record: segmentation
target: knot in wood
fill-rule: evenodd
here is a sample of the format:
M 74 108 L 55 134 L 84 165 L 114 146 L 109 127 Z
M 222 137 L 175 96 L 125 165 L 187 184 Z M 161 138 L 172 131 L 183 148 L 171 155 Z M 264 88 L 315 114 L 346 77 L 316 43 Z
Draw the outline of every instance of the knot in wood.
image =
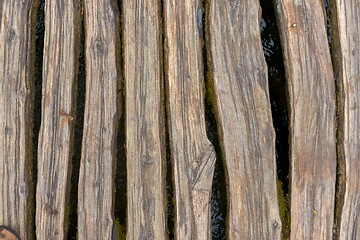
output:
M 6 42 L 11 43 L 16 37 L 16 33 L 14 29 L 13 28 L 9 28 L 11 29 L 8 29 L 6 36 Z
M 97 53 L 99 55 L 106 55 L 107 51 L 107 48 L 106 43 L 104 39 L 100 37 L 99 39 L 98 37 L 94 43 L 94 49 L 95 53 Z

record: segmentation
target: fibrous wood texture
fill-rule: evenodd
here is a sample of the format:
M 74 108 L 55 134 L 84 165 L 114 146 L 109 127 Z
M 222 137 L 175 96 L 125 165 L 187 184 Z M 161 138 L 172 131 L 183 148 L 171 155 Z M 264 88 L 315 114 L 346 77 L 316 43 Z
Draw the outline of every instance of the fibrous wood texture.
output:
M 78 52 L 77 50 L 79 43 L 80 10 L 78 1 L 56 1 L 50 0 L 45 2 L 45 31 L 43 64 L 42 103 L 42 116 L 39 136 L 38 155 L 38 170 L 36 204 L 36 235 L 38 239 L 66 239 L 65 221 L 66 215 L 66 208 L 68 197 L 70 174 L 71 154 L 74 120 L 74 100 L 75 80 L 77 73 Z
M 272 122 L 267 77 L 267 68 L 262 50 L 259 25 L 260 11 L 259 2 L 254 0 L 232 1 L 213 1 L 208 2 L 208 26 L 207 37 L 209 64 L 214 88 L 213 99 L 216 109 L 216 115 L 225 165 L 228 193 L 227 238 L 232 239 L 280 239 L 281 231 L 281 223 L 279 215 L 276 185 L 275 138 Z
M 163 87 L 162 54 L 160 1 L 146 0 L 124 0 L 123 5 L 123 15 L 124 19 L 123 28 L 124 69 L 126 92 L 126 133 L 127 167 L 127 194 L 128 198 L 127 231 L 127 239 L 167 239 L 165 208 L 165 164 L 166 158 L 165 154 L 164 137 L 165 129 L 163 99 Z
M 112 239 L 113 227 L 114 185 L 116 154 L 116 126 L 118 122 L 119 114 L 119 82 L 120 82 L 118 61 L 119 59 L 119 12 L 112 0 L 84 0 L 85 28 L 86 80 L 86 91 L 81 163 L 80 167 L 78 197 L 79 201 L 78 210 L 78 239 Z
M 175 238 L 180 239 L 211 239 L 210 222 L 210 204 L 211 190 L 215 161 L 215 153 L 213 147 L 207 138 L 205 125 L 204 108 L 204 81 L 201 40 L 202 34 L 202 18 L 203 10 L 199 0 L 178 0 L 174 1 L 164 1 L 166 54 L 166 71 L 167 99 L 170 146 L 173 169 L 176 217 L 175 222 Z
M 33 83 L 31 66 L 35 65 L 31 60 L 31 53 L 33 52 L 34 44 L 32 32 L 34 29 L 34 11 L 37 5 L 37 0 L 31 1 L 13 0 L 13 1 L 0 1 L 0 225 L 6 225 L 18 233 L 22 239 L 28 239 L 33 237 L 31 233 L 33 220 L 31 215 L 32 201 L 31 164 L 31 151 L 30 147 L 32 143 L 31 135 L 32 117 Z
M 340 164 L 339 171 L 341 175 L 339 178 L 340 187 L 337 207 L 338 213 L 337 225 L 338 233 L 338 239 L 360 239 L 360 220 L 359 216 L 360 210 L 360 183 L 359 179 L 360 165 L 359 159 L 360 155 L 359 148 L 360 150 L 360 122 L 359 117 L 360 107 L 360 86 L 359 82 L 360 78 L 360 52 L 359 48 L 360 44 L 360 32 L 359 28 L 360 24 L 360 9 L 359 1 L 353 0 L 337 0 L 333 2 L 334 4 L 333 29 L 334 34 L 333 50 L 335 54 L 335 67 L 339 90 L 339 101 L 338 105 L 340 122 L 339 127 L 339 150 Z
M 335 83 L 327 39 L 323 5 L 323 1 L 319 0 L 310 2 L 303 0 L 294 1 L 288 0 L 276 0 L 276 7 L 285 64 L 286 75 L 288 84 L 290 115 L 290 135 L 291 187 L 291 239 L 332 239 L 335 196 L 336 166 L 336 142 L 335 119 Z

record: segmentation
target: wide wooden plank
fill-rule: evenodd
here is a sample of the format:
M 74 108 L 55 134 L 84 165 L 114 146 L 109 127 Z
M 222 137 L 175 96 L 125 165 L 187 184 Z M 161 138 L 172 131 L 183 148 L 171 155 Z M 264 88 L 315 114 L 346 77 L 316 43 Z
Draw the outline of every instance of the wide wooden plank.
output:
M 119 68 L 120 48 L 119 39 L 120 35 L 119 30 L 119 12 L 113 0 L 84 0 L 85 25 L 86 89 L 82 151 L 79 176 L 78 201 L 78 239 L 112 239 L 113 233 L 114 182 L 116 161 L 116 127 L 118 123 L 119 115 L 119 91 L 120 77 Z
M 360 220 L 359 216 L 360 208 L 359 202 L 360 196 L 360 178 L 359 180 L 360 164 L 359 160 L 360 156 L 360 113 L 360 86 L 359 82 L 360 78 L 360 53 L 359 49 L 360 43 L 360 18 L 359 1 L 353 0 L 337 0 L 333 2 L 333 23 L 333 45 L 335 69 L 338 83 L 338 90 L 339 128 L 339 174 L 340 172 L 339 183 L 340 188 L 337 209 L 338 214 L 337 225 L 337 237 L 342 240 L 349 239 L 360 239 Z
M 210 202 L 212 181 L 215 164 L 215 153 L 213 147 L 207 138 L 204 115 L 204 81 L 201 40 L 202 34 L 202 15 L 201 0 L 176 0 L 174 1 L 164 1 L 166 53 L 166 73 L 168 118 L 170 138 L 170 146 L 173 169 L 176 220 L 175 218 L 175 238 L 180 239 L 211 239 L 210 222 Z
M 291 239 L 332 239 L 334 215 L 336 168 L 336 141 L 335 118 L 335 83 L 327 39 L 326 29 L 323 6 L 323 1 L 314 1 L 310 2 L 305 0 L 294 1 L 290 0 L 276 0 L 277 15 L 284 57 L 286 74 L 288 84 L 290 119 L 289 142 L 290 146 L 291 178 Z
M 164 137 L 165 130 L 163 98 L 163 85 L 161 25 L 160 1 L 148 0 L 124 0 L 123 5 L 123 29 L 124 69 L 126 92 L 126 131 L 127 177 L 127 194 L 128 198 L 127 211 L 127 239 L 167 239 L 165 208 L 165 166 L 166 162 Z
M 36 204 L 36 235 L 38 239 L 66 239 L 66 206 L 68 204 L 71 172 L 70 168 L 72 153 L 73 131 L 74 125 L 74 112 L 75 82 L 77 75 L 79 36 L 80 14 L 79 1 L 51 0 L 45 2 L 45 30 L 43 60 L 42 107 L 41 122 L 38 147 L 38 170 Z
M 33 210 L 33 195 L 31 179 L 31 152 L 32 140 L 31 136 L 32 124 L 33 78 L 33 71 L 34 63 L 31 58 L 31 53 L 34 49 L 35 40 L 32 33 L 35 29 L 35 17 L 34 13 L 38 5 L 36 0 L 31 1 L 15 0 L 10 1 L 0 1 L 0 130 L 0 225 L 6 225 L 16 231 L 22 239 L 29 239 L 33 238 Z
M 275 137 L 272 121 L 267 78 L 267 69 L 261 45 L 259 16 L 260 12 L 259 2 L 254 0 L 244 0 L 240 1 L 210 1 L 208 7 L 207 51 L 213 91 L 212 101 L 215 106 L 217 120 L 225 166 L 228 196 L 227 235 L 228 239 L 281 239 L 281 223 L 279 215 L 276 182 Z

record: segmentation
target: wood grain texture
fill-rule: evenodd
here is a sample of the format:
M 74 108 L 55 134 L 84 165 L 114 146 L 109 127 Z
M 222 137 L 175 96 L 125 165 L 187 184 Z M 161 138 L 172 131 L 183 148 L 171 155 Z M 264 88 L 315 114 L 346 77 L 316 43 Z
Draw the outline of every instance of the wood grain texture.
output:
M 126 133 L 127 167 L 127 193 L 128 199 L 127 210 L 127 239 L 167 239 L 165 208 L 165 166 L 166 162 L 164 137 L 165 130 L 163 98 L 163 83 L 161 25 L 160 1 L 146 0 L 124 0 L 123 5 L 123 15 L 124 19 L 123 28 L 124 69 L 126 92 Z
M 22 239 L 32 239 L 34 229 L 32 229 L 33 223 L 33 197 L 31 174 L 32 137 L 31 139 L 32 122 L 33 82 L 33 68 L 34 64 L 31 53 L 34 51 L 34 44 L 35 16 L 34 14 L 38 3 L 36 0 L 32 1 L 13 0 L 11 1 L 0 1 L 0 225 L 6 225 L 16 231 Z
M 201 40 L 202 34 L 202 10 L 199 0 L 177 0 L 173 1 L 164 1 L 166 54 L 165 54 L 168 116 L 170 139 L 170 146 L 173 169 L 175 204 L 175 239 L 211 239 L 210 220 L 210 203 L 212 182 L 215 163 L 215 153 L 213 147 L 207 138 L 205 125 L 204 110 L 204 81 Z
M 42 109 L 38 148 L 38 170 L 36 204 L 36 233 L 37 239 L 66 239 L 66 210 L 69 196 L 72 150 L 74 120 L 75 82 L 77 75 L 80 17 L 79 1 L 49 0 L 45 2 L 45 32 L 43 58 Z
M 291 177 L 291 239 L 332 239 L 334 215 L 336 168 L 336 141 L 335 118 L 335 83 L 327 39 L 326 29 L 323 6 L 323 1 L 319 0 L 310 2 L 303 0 L 294 1 L 290 0 L 276 0 L 276 8 L 285 64 L 285 68 L 288 85 L 290 114 L 290 136 L 289 141 L 290 145 Z
M 336 76 L 338 77 L 338 85 L 339 130 L 339 157 L 340 162 L 339 171 L 340 175 L 339 179 L 340 187 L 338 203 L 337 236 L 340 240 L 360 238 L 360 220 L 359 216 L 360 210 L 360 181 L 359 179 L 360 165 L 359 159 L 360 155 L 360 131 L 359 133 L 360 125 L 360 106 L 360 86 L 359 82 L 360 78 L 360 53 L 359 49 L 360 41 L 360 9 L 359 1 L 351 0 L 334 0 L 333 33 L 333 47 Z
M 272 121 L 267 78 L 267 69 L 262 48 L 260 34 L 260 9 L 259 2 L 254 0 L 232 1 L 213 1 L 208 2 L 208 18 L 207 45 L 208 59 L 214 88 L 213 99 L 216 110 L 216 115 L 220 137 L 220 142 L 225 163 L 228 196 L 227 235 L 228 239 L 281 239 L 281 223 L 279 215 L 276 185 L 275 136 Z
M 119 39 L 120 35 L 119 30 L 119 12 L 114 1 L 110 0 L 84 0 L 85 27 L 86 81 L 86 89 L 82 151 L 79 176 L 78 204 L 78 239 L 112 239 L 113 235 L 113 226 L 114 186 L 116 154 L 116 139 L 117 137 L 116 128 L 120 114 L 119 109 L 119 91 L 120 77 L 119 68 L 120 48 Z

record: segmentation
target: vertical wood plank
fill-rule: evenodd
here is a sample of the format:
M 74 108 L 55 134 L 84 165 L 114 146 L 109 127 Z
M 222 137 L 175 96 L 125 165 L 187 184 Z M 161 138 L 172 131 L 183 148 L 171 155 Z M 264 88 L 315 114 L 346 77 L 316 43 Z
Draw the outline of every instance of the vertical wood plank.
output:
M 148 0 L 123 0 L 124 32 L 123 36 L 125 87 L 126 85 L 126 132 L 127 166 L 127 194 L 128 198 L 127 215 L 127 239 L 167 239 L 165 208 L 165 161 L 166 161 L 164 136 L 164 108 L 162 99 L 163 95 L 162 46 L 160 23 L 161 19 L 160 1 Z
M 166 78 L 168 102 L 167 101 L 170 138 L 170 147 L 173 166 L 174 189 L 176 206 L 175 207 L 175 238 L 180 239 L 211 239 L 210 222 L 210 203 L 212 182 L 215 163 L 215 153 L 213 147 L 207 138 L 204 115 L 204 83 L 201 39 L 202 35 L 202 15 L 201 0 L 176 0 L 174 1 L 164 1 L 166 54 Z
M 279 215 L 276 184 L 275 136 L 272 121 L 267 78 L 267 69 L 262 49 L 260 34 L 260 9 L 259 2 L 254 0 L 232 1 L 221 1 L 213 0 L 208 3 L 208 24 L 207 38 L 208 60 L 213 82 L 213 102 L 215 106 L 221 145 L 224 157 L 228 191 L 227 237 L 231 239 L 281 239 L 281 223 Z
M 36 204 L 36 235 L 38 239 L 66 239 L 66 208 L 68 203 L 70 182 L 72 150 L 74 119 L 75 78 L 77 77 L 80 14 L 79 1 L 50 0 L 45 2 L 45 26 L 44 49 L 43 65 L 42 102 L 42 116 L 39 136 L 38 155 L 38 170 Z
M 359 178 L 360 166 L 359 157 L 360 159 L 360 131 L 360 114 L 360 86 L 359 82 L 360 78 L 360 53 L 359 49 L 360 43 L 360 32 L 359 28 L 360 24 L 360 9 L 359 1 L 351 0 L 337 0 L 333 2 L 334 9 L 333 23 L 333 49 L 335 57 L 335 68 L 339 89 L 338 93 L 339 105 L 339 137 L 338 141 L 339 145 L 339 172 L 341 175 L 339 179 L 340 189 L 337 208 L 338 214 L 337 224 L 338 234 L 337 239 L 360 239 L 360 217 L 359 219 L 360 206 L 359 202 L 360 196 L 360 182 Z
M 34 49 L 35 14 L 38 3 L 36 0 L 31 1 L 13 0 L 11 1 L 0 1 L 0 225 L 5 225 L 11 228 L 18 233 L 21 239 L 32 239 L 33 213 L 32 205 L 33 201 L 33 195 L 31 177 L 31 157 L 32 153 L 31 148 L 32 140 L 31 136 L 32 124 L 33 78 L 33 68 L 34 64 L 31 60 Z
M 109 0 L 84 0 L 85 26 L 86 81 L 86 90 L 82 152 L 79 176 L 78 201 L 78 239 L 112 239 L 113 235 L 113 227 L 114 185 L 116 154 L 116 128 L 119 116 L 119 90 L 120 78 L 118 61 L 120 56 L 119 31 L 119 13 L 115 1 Z
M 296 1 L 286 0 L 276 0 L 276 7 L 285 64 L 286 75 L 288 83 L 290 110 L 290 132 L 291 189 L 291 239 L 332 239 L 334 215 L 336 169 L 336 142 L 335 119 L 335 83 L 332 65 L 328 47 L 325 21 L 323 7 L 323 1 L 319 0 L 310 2 L 303 0 Z

